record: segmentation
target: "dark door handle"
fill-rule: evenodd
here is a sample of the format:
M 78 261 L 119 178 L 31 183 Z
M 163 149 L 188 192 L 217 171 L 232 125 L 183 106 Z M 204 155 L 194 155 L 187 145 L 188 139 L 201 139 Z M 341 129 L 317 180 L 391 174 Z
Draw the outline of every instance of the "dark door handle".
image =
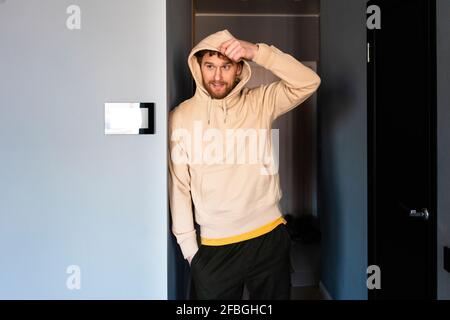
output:
M 409 217 L 422 219 L 424 220 L 428 220 L 430 215 L 428 210 L 427 208 L 423 208 L 420 210 L 414 209 L 410 209 L 410 207 L 405 206 L 403 203 L 399 202 L 398 204 L 400 208 L 401 208 L 403 212 L 407 213 Z
M 429 218 L 429 213 L 427 209 L 425 208 L 424 208 L 420 210 L 412 209 L 410 209 L 409 216 L 412 217 L 417 218 L 421 218 L 425 220 L 428 220 Z

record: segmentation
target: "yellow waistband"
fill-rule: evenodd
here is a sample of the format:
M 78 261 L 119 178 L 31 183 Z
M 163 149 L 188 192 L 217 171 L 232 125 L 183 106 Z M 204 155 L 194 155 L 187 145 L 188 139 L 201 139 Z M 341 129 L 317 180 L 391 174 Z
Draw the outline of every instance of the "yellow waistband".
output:
M 235 243 L 247 240 L 258 237 L 271 231 L 281 224 L 285 224 L 287 223 L 283 216 L 269 223 L 252 231 L 242 234 L 230 237 L 225 238 L 211 239 L 201 237 L 201 244 L 211 246 L 217 246 Z

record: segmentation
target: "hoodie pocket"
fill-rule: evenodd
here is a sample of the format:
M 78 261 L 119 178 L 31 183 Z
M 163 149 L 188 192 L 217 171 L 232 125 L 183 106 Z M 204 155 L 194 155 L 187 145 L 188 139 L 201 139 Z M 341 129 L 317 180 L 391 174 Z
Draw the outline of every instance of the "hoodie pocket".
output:
M 262 175 L 260 169 L 261 165 L 239 165 L 234 167 L 221 168 L 216 171 L 204 173 L 202 177 L 201 190 L 202 207 L 206 210 L 208 214 L 232 216 L 238 216 L 245 215 L 246 211 L 258 208 L 258 207 L 276 203 L 279 199 L 279 195 L 277 177 L 272 175 Z

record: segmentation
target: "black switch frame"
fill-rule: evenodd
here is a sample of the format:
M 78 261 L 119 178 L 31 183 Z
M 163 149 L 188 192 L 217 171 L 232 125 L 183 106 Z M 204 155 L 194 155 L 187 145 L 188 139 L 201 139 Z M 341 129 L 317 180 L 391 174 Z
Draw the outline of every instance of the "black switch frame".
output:
M 143 128 L 139 129 L 139 134 L 155 134 L 155 118 L 154 120 L 155 114 L 154 105 L 156 105 L 152 102 L 146 102 L 144 103 L 140 103 L 140 108 L 143 109 L 145 108 L 148 109 L 148 128 Z

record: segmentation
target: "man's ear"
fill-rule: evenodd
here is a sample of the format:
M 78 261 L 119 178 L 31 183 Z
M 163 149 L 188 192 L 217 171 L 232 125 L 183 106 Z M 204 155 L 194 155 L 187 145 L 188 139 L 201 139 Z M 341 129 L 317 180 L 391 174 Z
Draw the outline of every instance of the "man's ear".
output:
M 240 76 L 242 72 L 243 66 L 243 62 L 239 62 L 238 64 L 237 62 L 237 76 Z

